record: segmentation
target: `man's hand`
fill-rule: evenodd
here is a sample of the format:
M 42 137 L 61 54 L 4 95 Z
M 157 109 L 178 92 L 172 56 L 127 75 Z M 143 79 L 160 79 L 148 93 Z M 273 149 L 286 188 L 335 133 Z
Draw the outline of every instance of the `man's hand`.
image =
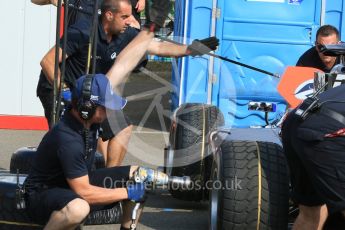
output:
M 128 19 L 129 25 L 129 26 L 137 29 L 140 30 L 140 26 L 141 27 L 139 23 L 132 14 Z
M 138 1 L 135 7 L 138 13 L 139 12 L 140 12 L 144 10 L 145 8 L 145 3 L 146 5 L 145 0 L 138 0 Z
M 163 28 L 166 19 L 170 11 L 171 7 L 171 5 L 170 0 L 153 0 L 152 3 L 151 7 L 148 11 L 150 15 L 146 15 L 146 18 L 149 19 L 146 23 L 145 28 L 148 28 L 151 32 L 158 31 L 162 26 Z
M 128 199 L 136 202 L 140 202 L 144 200 L 145 200 L 145 187 L 144 183 L 134 183 L 136 184 L 131 184 L 127 186 Z
M 216 50 L 219 44 L 219 39 L 215 37 L 212 37 L 201 40 L 195 39 L 192 43 L 192 44 L 187 47 L 187 55 L 196 56 L 200 55 L 200 56 L 208 53 L 211 51 L 212 51 Z

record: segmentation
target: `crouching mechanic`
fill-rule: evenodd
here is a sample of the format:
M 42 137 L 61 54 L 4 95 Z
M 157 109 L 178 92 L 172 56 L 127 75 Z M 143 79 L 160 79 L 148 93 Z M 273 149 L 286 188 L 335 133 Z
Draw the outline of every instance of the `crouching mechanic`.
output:
M 106 118 L 106 109 L 113 110 L 121 110 L 125 103 L 125 100 L 113 93 L 107 77 L 101 74 L 84 76 L 79 79 L 73 94 L 71 106 L 67 109 L 64 116 L 53 129 L 45 135 L 37 149 L 37 155 L 32 168 L 24 184 L 27 196 L 27 205 L 32 218 L 40 223 L 46 224 L 45 229 L 75 229 L 87 216 L 90 210 L 124 200 L 140 201 L 144 198 L 145 189 L 143 183 L 129 184 L 125 187 L 115 187 L 119 186 L 125 186 L 127 181 L 133 177 L 133 172 L 139 167 L 133 166 L 126 166 L 92 170 L 97 141 L 98 130 L 102 121 Z M 124 201 L 123 209 L 124 213 L 122 224 L 122 229 L 129 229 L 131 222 L 131 210 L 134 202 Z M 105 186 L 105 182 L 111 180 L 111 186 Z M 116 182 L 121 182 L 118 186 Z
M 156 21 L 150 22 L 149 30 L 145 29 L 121 52 L 116 61 L 106 75 L 99 74 L 83 76 L 76 81 L 76 86 L 73 91 L 72 104 L 65 112 L 64 117 L 45 135 L 37 149 L 36 157 L 33 163 L 32 168 L 24 184 L 27 206 L 32 218 L 41 223 L 46 223 L 45 229 L 75 229 L 95 206 L 111 204 L 118 201 L 125 200 L 141 201 L 145 192 L 143 184 L 139 183 L 127 186 L 127 188 L 117 187 L 117 183 L 112 183 L 115 188 L 104 188 L 103 182 L 105 177 L 110 178 L 115 182 L 130 179 L 137 168 L 136 166 L 126 166 L 101 169 L 92 171 L 92 165 L 95 154 L 98 132 L 100 125 L 106 118 L 107 110 L 120 110 L 126 102 L 114 93 L 112 88 L 121 84 L 130 71 L 134 69 L 145 53 L 154 36 L 153 30 L 159 26 Z M 131 223 L 130 219 L 131 203 L 125 201 L 123 208 L 123 218 L 121 228 L 128 229 Z M 165 19 L 166 15 L 160 15 L 161 20 Z
M 345 108 L 345 85 L 341 85 L 320 94 L 318 105 L 304 120 L 298 115 L 301 110 L 303 103 L 289 114 L 283 124 L 282 131 L 282 138 L 284 150 L 290 169 L 292 189 L 292 198 L 299 206 L 299 214 L 296 220 L 293 228 L 294 230 L 303 229 L 313 230 L 314 229 L 322 229 L 329 214 L 340 212 L 345 216 Z

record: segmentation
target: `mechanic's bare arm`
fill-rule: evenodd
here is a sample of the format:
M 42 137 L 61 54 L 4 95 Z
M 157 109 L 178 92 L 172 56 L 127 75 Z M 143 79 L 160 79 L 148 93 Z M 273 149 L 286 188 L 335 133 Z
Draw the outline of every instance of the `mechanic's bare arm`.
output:
M 129 20 L 130 24 L 130 26 L 139 30 L 140 30 L 141 27 L 139 23 L 135 18 L 133 15 L 131 15 L 128 20 Z
M 138 0 L 137 5 L 136 3 L 135 9 L 138 11 L 136 12 L 140 12 L 144 10 L 145 8 L 146 3 L 145 0 Z
M 67 179 L 67 181 L 72 190 L 82 197 L 84 199 L 90 204 L 98 205 L 107 204 L 113 203 L 118 201 L 123 200 L 128 198 L 127 190 L 124 188 L 105 188 L 94 186 L 89 183 L 89 178 L 88 175 L 73 179 Z
M 128 198 L 128 194 L 126 188 L 105 188 L 91 185 L 89 182 L 89 175 L 84 176 L 73 179 L 67 179 L 67 181 L 72 190 L 78 194 L 90 204 L 108 204 L 123 200 Z M 132 178 L 134 173 L 138 168 L 138 166 L 131 166 L 130 170 L 129 177 Z
M 168 42 L 162 42 L 155 40 L 153 40 L 150 44 L 148 51 L 151 54 L 166 57 L 179 57 L 187 55 L 186 53 L 187 51 L 187 46 L 185 45 L 179 45 Z
M 143 30 L 131 41 L 119 55 L 116 59 L 115 63 L 113 65 L 110 69 L 106 74 L 109 79 L 111 84 L 114 88 L 119 86 L 120 84 L 124 82 L 129 73 L 134 69 L 145 54 L 147 52 L 147 48 L 151 43 L 154 36 L 154 33 Z
M 38 5 L 44 5 L 51 4 L 55 6 L 57 6 L 57 4 L 58 0 L 31 0 L 32 3 Z
M 48 52 L 43 58 L 40 63 L 42 70 L 50 84 L 52 84 L 53 86 L 54 81 L 54 77 L 55 59 L 55 46 L 48 51 Z M 62 50 L 63 49 L 59 48 L 59 63 L 63 62 L 62 61 Z M 60 68 L 58 68 L 58 83 L 60 83 L 60 77 L 61 73 L 60 72 Z

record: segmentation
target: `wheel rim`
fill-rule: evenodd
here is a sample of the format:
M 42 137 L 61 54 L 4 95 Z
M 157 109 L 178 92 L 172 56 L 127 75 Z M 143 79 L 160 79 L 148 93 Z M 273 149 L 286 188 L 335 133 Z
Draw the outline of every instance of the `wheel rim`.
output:
M 215 189 L 211 189 L 210 198 L 210 224 L 211 230 L 217 230 L 219 226 L 218 227 L 219 209 L 219 200 L 220 202 L 219 190 Z M 212 175 L 212 181 L 214 181 L 218 179 L 218 171 L 219 170 L 215 169 Z

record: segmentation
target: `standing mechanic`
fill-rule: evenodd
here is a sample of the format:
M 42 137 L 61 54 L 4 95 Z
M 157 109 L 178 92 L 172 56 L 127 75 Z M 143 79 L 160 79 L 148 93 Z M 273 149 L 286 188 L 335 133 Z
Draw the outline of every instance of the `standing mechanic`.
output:
M 132 14 L 132 8 L 130 0 L 104 0 L 101 7 L 102 11 L 99 22 L 98 29 L 98 35 L 96 63 L 96 73 L 106 73 L 114 62 L 116 58 L 127 44 L 136 37 L 139 31 L 129 26 L 129 19 Z M 80 21 L 68 28 L 68 39 L 66 49 L 67 59 L 64 85 L 73 90 L 77 78 L 83 75 L 88 57 L 87 56 L 89 38 L 90 34 L 88 21 Z M 110 125 L 108 121 L 102 124 L 103 131 L 102 136 L 103 142 L 99 141 L 100 150 L 103 154 L 108 167 L 120 165 L 127 150 L 127 146 L 132 130 L 132 125 L 130 125 L 127 118 L 118 111 L 108 116 L 113 117 L 122 118 L 121 121 L 117 121 L 115 125 Z M 152 40 L 148 48 L 149 53 L 161 56 L 170 56 L 177 57 L 187 55 L 201 55 L 217 48 L 218 44 L 218 39 L 214 38 L 210 38 L 193 42 L 190 46 L 180 45 Z M 37 89 L 37 94 L 41 101 L 45 111 L 46 118 L 50 121 L 53 105 L 53 89 L 52 85 L 54 78 L 55 48 L 54 46 L 44 57 L 41 62 L 42 70 Z M 60 48 L 59 62 L 61 63 L 62 59 L 62 51 Z M 116 131 L 109 127 L 118 127 Z M 133 49 L 133 53 L 137 52 Z M 110 140 L 108 144 L 106 140 Z
M 345 84 L 324 92 L 318 96 L 319 98 L 318 108 L 314 109 L 304 121 L 295 113 L 300 111 L 298 107 L 289 114 L 283 124 L 282 131 L 282 138 L 284 150 L 289 165 L 292 187 L 292 198 L 299 206 L 299 214 L 296 220 L 293 228 L 294 230 L 305 229 L 311 230 L 318 229 L 322 229 L 326 220 L 328 215 L 339 212 L 345 215 L 345 122 Z
M 315 46 L 306 51 L 299 59 L 296 66 L 313 67 L 321 70 L 326 73 L 329 73 L 336 64 L 339 64 L 340 60 L 338 57 L 326 56 L 320 52 L 319 45 L 325 45 L 338 44 L 340 40 L 339 37 L 339 32 L 334 26 L 328 25 L 322 25 L 318 30 L 316 35 L 316 39 Z
M 71 106 L 66 110 L 62 119 L 45 135 L 37 149 L 37 154 L 30 172 L 24 184 L 27 196 L 26 200 L 28 209 L 32 217 L 40 223 L 46 223 L 45 229 L 75 229 L 86 217 L 95 205 L 106 205 L 123 200 L 141 201 L 145 192 L 144 184 L 140 183 L 127 185 L 126 188 L 118 187 L 112 183 L 116 188 L 104 188 L 104 180 L 111 178 L 113 182 L 130 179 L 137 168 L 136 166 L 129 166 L 100 169 L 92 171 L 92 167 L 97 143 L 97 137 L 100 125 L 106 118 L 106 112 L 110 110 L 120 110 L 125 104 L 124 100 L 113 92 L 112 86 L 120 84 L 131 70 L 135 67 L 145 53 L 154 36 L 151 29 L 158 27 L 165 18 L 167 4 L 160 0 L 156 9 L 156 18 L 151 17 L 152 22 L 148 28 L 141 32 L 121 53 L 107 75 L 100 74 L 83 76 L 76 81 L 72 96 Z M 130 201 L 124 202 L 124 212 L 121 229 L 129 229 L 131 222 L 130 209 Z

